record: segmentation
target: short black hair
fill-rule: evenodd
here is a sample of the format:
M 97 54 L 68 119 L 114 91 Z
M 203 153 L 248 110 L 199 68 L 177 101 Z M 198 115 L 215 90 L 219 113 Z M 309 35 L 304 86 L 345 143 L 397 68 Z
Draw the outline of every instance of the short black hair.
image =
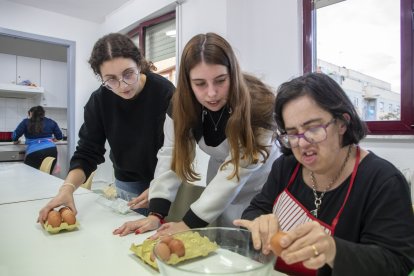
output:
M 343 137 L 342 147 L 352 144 L 358 144 L 366 135 L 368 131 L 365 122 L 361 120 L 354 106 L 345 92 L 338 83 L 327 75 L 322 73 L 308 73 L 304 75 L 293 79 L 280 85 L 278 89 L 275 104 L 275 118 L 280 134 L 285 133 L 285 126 L 282 114 L 283 107 L 289 102 L 297 98 L 305 95 L 311 97 L 320 107 L 333 115 L 333 117 L 341 120 L 347 123 L 347 129 Z M 281 145 L 283 153 L 287 154 L 291 153 L 291 150 Z M 348 120 L 343 117 L 344 112 L 349 115 L 350 119 Z

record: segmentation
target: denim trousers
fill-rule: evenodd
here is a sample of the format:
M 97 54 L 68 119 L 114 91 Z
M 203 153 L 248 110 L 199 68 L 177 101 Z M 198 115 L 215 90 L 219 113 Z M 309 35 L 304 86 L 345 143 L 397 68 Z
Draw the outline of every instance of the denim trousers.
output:
M 124 200 L 129 201 L 136 197 L 146 190 L 149 186 L 149 182 L 143 181 L 126 182 L 115 179 L 115 184 L 117 195 L 120 198 Z M 145 216 L 149 215 L 148 214 L 148 209 L 146 208 L 137 208 L 139 209 L 134 209 L 134 211 Z

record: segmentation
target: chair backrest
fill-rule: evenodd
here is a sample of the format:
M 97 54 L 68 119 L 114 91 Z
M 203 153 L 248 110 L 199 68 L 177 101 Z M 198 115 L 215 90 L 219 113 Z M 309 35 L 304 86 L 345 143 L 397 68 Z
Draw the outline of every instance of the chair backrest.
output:
M 96 172 L 95 170 L 94 172 L 92 172 L 88 178 L 81 186 L 81 187 L 91 190 L 92 182 L 94 176 Z
M 53 163 L 56 158 L 54 157 L 49 157 L 51 156 L 44 158 L 39 169 L 40 170 L 46 173 L 50 174 L 53 172 L 51 171 L 52 165 Z

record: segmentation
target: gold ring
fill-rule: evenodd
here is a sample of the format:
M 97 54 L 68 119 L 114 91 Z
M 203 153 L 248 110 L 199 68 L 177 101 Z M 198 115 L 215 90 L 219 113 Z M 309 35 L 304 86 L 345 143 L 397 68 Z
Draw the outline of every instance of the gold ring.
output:
M 312 247 L 314 254 L 315 257 L 319 255 L 320 254 L 317 249 L 315 245 L 310 246 Z

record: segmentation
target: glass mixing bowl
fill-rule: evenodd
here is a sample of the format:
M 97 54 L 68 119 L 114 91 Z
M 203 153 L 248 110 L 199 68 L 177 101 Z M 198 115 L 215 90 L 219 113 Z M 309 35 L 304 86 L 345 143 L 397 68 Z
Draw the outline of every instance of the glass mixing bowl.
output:
M 244 276 L 251 275 L 257 276 L 266 275 L 273 275 L 274 269 L 275 257 L 272 253 L 265 255 L 259 250 L 254 250 L 250 232 L 246 230 L 237 228 L 212 227 L 208 228 L 192 229 L 188 231 L 178 233 L 172 236 L 178 239 L 183 236 L 182 234 L 190 232 L 197 232 L 202 237 L 206 237 L 212 242 L 217 244 L 218 248 L 206 256 L 200 256 L 189 259 L 173 264 L 169 264 L 161 259 L 157 252 L 157 246 L 154 247 L 154 253 L 161 275 L 170 276 L 211 275 L 240 275 Z M 191 241 L 184 239 L 184 243 L 186 250 L 186 254 L 191 254 Z

